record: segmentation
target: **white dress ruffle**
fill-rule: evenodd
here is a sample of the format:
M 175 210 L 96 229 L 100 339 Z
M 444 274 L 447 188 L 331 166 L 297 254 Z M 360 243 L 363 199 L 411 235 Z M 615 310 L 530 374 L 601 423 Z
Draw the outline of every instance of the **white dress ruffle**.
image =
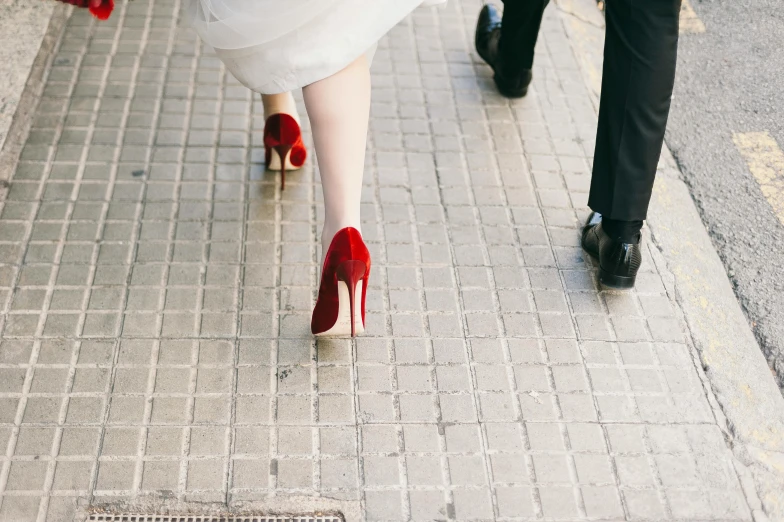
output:
M 244 85 L 257 92 L 271 94 L 289 91 L 328 77 L 344 68 L 364 53 L 372 53 L 378 40 L 419 5 L 433 5 L 446 0 L 188 0 L 187 10 L 193 27 L 205 43 L 213 48 L 231 73 Z

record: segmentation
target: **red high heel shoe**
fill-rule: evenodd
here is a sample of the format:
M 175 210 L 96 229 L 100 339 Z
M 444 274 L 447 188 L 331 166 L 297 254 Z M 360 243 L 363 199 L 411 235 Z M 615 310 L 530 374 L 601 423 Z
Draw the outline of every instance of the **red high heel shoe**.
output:
M 281 170 L 281 190 L 285 189 L 285 177 L 286 171 L 301 168 L 305 161 L 307 156 L 299 125 L 293 117 L 284 113 L 278 113 L 268 117 L 265 123 L 263 138 L 265 149 L 265 162 L 268 170 Z
M 80 8 L 88 8 L 90 13 L 96 18 L 100 20 L 107 20 L 110 16 L 114 7 L 114 0 L 59 0 L 59 1 L 73 5 Z
M 315 336 L 354 336 L 364 331 L 366 294 L 371 264 L 370 254 L 358 230 L 354 228 L 348 227 L 339 231 L 334 237 L 325 257 L 318 297 L 312 316 L 311 331 Z M 359 300 L 361 306 L 357 306 Z

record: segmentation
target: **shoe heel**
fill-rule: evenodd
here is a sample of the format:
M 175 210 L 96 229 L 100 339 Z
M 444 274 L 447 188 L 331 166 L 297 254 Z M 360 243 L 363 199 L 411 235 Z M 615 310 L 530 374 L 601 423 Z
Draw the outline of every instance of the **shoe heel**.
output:
M 356 260 L 350 260 L 342 263 L 337 267 L 336 274 L 336 278 L 347 285 L 348 292 L 351 322 L 351 337 L 356 337 L 355 316 L 355 299 L 357 283 L 364 278 L 367 271 L 367 266 L 364 262 Z
M 293 146 L 289 144 L 281 144 L 271 147 L 278 155 L 280 161 L 281 181 L 281 190 L 285 190 L 285 182 L 286 166 L 290 152 Z
M 301 131 L 299 125 L 292 116 L 282 113 L 277 113 L 267 118 L 264 129 L 265 161 L 267 170 L 281 170 L 281 190 L 285 190 L 285 176 L 287 170 L 294 170 L 303 166 L 307 155 L 302 139 Z
M 508 98 L 521 98 L 526 96 L 528 89 L 528 85 L 521 88 L 510 87 L 504 84 L 502 79 L 499 79 L 498 73 L 494 75 L 494 80 L 499 91 L 502 95 Z
M 599 279 L 601 284 L 609 288 L 621 290 L 630 289 L 634 287 L 636 279 L 636 276 L 619 276 L 608 272 L 600 268 L 599 275 Z

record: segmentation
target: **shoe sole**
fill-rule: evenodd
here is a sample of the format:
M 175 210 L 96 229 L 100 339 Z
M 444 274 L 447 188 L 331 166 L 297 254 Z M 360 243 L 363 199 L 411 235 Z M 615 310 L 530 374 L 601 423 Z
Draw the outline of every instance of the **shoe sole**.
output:
M 631 277 L 614 275 L 600 268 L 600 272 L 599 279 L 601 284 L 611 289 L 624 290 L 633 288 L 635 284 L 636 276 Z
M 528 86 L 522 89 L 518 90 L 512 90 L 504 88 L 499 85 L 498 81 L 494 74 L 494 82 L 500 94 L 507 98 L 521 98 L 526 96 L 528 90 Z
M 339 306 L 337 319 L 334 325 L 329 330 L 316 334 L 316 337 L 323 337 L 336 338 L 351 337 L 351 314 L 349 300 L 349 292 L 348 285 L 342 281 L 337 281 L 338 289 Z M 364 332 L 364 324 L 362 320 L 361 303 L 362 295 L 363 281 L 360 280 L 357 284 L 355 290 L 355 334 L 358 335 Z

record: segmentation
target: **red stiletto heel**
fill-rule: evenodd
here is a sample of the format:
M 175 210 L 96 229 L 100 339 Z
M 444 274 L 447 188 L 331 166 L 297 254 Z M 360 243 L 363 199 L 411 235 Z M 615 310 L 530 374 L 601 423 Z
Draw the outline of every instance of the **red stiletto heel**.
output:
M 307 157 L 307 152 L 304 146 L 299 125 L 292 116 L 282 113 L 278 113 L 267 118 L 264 129 L 265 161 L 268 170 L 281 170 L 281 190 L 285 190 L 285 175 L 287 170 L 294 170 L 302 167 Z
M 356 334 L 355 321 L 356 316 L 355 311 L 355 296 L 357 283 L 364 277 L 367 270 L 367 265 L 362 261 L 353 260 L 346 261 L 339 265 L 336 271 L 337 280 L 345 283 L 348 289 L 348 294 L 351 322 L 351 337 L 355 337 Z
M 288 153 L 292 150 L 292 146 L 287 144 L 277 145 L 272 147 L 272 150 L 276 151 L 280 159 L 281 185 L 281 190 L 285 190 L 285 180 L 287 157 Z
M 314 335 L 340 337 L 349 335 L 353 337 L 364 331 L 366 294 L 371 264 L 369 252 L 358 230 L 348 227 L 339 231 L 334 237 L 326 255 L 322 272 L 318 298 L 312 315 L 311 330 Z M 360 300 L 360 309 L 357 311 L 357 300 Z M 357 296 L 361 286 L 361 296 Z

